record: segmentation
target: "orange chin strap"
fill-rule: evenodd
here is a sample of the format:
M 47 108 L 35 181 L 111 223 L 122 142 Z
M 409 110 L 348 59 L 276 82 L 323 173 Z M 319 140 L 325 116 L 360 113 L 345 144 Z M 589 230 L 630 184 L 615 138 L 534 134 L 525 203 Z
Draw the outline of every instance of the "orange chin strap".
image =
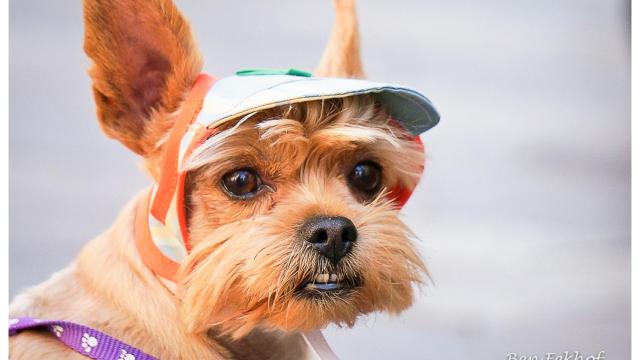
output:
M 179 169 L 181 159 L 187 158 L 193 149 L 208 137 L 212 133 L 204 127 L 190 129 L 201 109 L 204 98 L 215 82 L 215 78 L 203 73 L 198 76 L 194 85 L 188 94 L 175 121 L 169 137 L 166 143 L 161 175 L 157 184 L 145 195 L 144 202 L 138 206 L 136 217 L 135 229 L 136 244 L 143 262 L 155 273 L 164 278 L 175 282 L 179 266 L 179 259 L 172 258 L 162 251 L 158 243 L 163 241 L 154 241 L 152 232 L 169 223 L 168 215 L 172 204 L 176 209 L 176 219 L 172 219 L 174 229 L 165 232 L 164 237 L 173 235 L 180 238 L 186 253 L 191 250 L 186 223 L 186 214 L 184 206 L 184 185 L 187 172 Z M 190 130 L 194 133 L 185 151 L 180 151 L 184 146 L 185 136 Z M 152 230 L 150 223 L 156 221 L 161 224 Z
M 200 125 L 194 121 L 200 112 L 204 99 L 216 80 L 207 74 L 200 74 L 182 106 L 166 143 L 161 175 L 159 181 L 146 194 L 143 202 L 139 204 L 136 212 L 135 229 L 136 245 L 144 264 L 162 278 L 175 282 L 180 264 L 191 250 L 187 229 L 184 188 L 187 172 L 180 169 L 182 162 L 188 158 L 191 152 L 217 131 Z M 391 191 L 390 197 L 397 203 L 399 210 L 408 200 L 414 190 L 404 187 L 397 187 Z M 421 138 L 417 136 L 413 140 L 422 146 Z

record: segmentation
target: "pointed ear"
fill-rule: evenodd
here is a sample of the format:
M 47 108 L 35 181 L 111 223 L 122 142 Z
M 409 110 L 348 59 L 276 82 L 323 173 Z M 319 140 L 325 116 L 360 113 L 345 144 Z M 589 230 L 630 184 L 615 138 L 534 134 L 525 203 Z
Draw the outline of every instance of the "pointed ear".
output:
M 334 0 L 335 16 L 334 25 L 331 35 L 319 64 L 313 73 L 317 76 L 342 77 L 353 78 L 364 78 L 364 74 L 360 57 L 358 25 L 355 9 L 355 0 Z
M 99 121 L 103 130 L 108 136 L 116 139 L 138 154 L 148 156 L 158 150 L 158 142 L 166 136 L 172 124 L 169 114 L 176 110 L 201 70 L 201 59 L 193 40 L 189 25 L 170 0 L 84 0 L 84 23 L 85 27 L 84 50 L 94 62 L 90 70 Z

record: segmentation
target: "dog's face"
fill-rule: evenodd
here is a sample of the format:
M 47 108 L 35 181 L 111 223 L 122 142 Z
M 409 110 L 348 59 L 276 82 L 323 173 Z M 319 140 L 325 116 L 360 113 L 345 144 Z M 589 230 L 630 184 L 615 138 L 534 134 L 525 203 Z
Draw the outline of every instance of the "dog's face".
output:
M 259 324 L 289 330 L 306 330 L 321 327 L 329 322 L 352 324 L 358 315 L 376 310 L 399 311 L 411 304 L 412 293 L 411 282 L 419 281 L 424 267 L 410 241 L 410 232 L 398 218 L 398 211 L 388 197 L 388 190 L 395 186 L 415 186 L 423 159 L 422 153 L 406 133 L 389 123 L 389 119 L 368 97 L 293 105 L 262 114 L 212 136 L 192 157 L 188 185 L 189 229 L 194 248 L 183 268 L 182 305 L 185 317 L 192 329 L 205 329 L 215 324 L 239 337 Z
M 288 331 L 320 328 L 330 322 L 351 325 L 359 315 L 375 311 L 398 312 L 411 304 L 413 283 L 420 281 L 426 270 L 411 242 L 411 234 L 399 219 L 395 205 L 387 194 L 398 185 L 411 188 L 417 183 L 424 156 L 405 131 L 396 126 L 371 97 L 358 97 L 302 103 L 264 111 L 220 129 L 195 151 L 187 163 L 186 199 L 189 237 L 194 248 L 180 269 L 178 297 L 187 327 L 194 332 L 205 332 L 213 327 L 234 337 L 241 337 L 259 325 Z M 85 49 L 94 62 L 91 74 L 100 123 L 107 134 L 117 139 L 142 156 L 152 176 L 158 180 L 165 141 L 185 94 L 201 70 L 200 61 L 186 23 L 169 0 L 114 2 L 106 9 L 101 1 L 85 0 Z M 343 46 L 329 45 L 345 53 L 324 53 L 332 62 L 320 66 L 318 72 L 328 75 L 356 76 L 362 73 L 357 55 L 357 41 L 352 40 Z M 352 31 L 335 41 L 347 40 L 358 32 Z

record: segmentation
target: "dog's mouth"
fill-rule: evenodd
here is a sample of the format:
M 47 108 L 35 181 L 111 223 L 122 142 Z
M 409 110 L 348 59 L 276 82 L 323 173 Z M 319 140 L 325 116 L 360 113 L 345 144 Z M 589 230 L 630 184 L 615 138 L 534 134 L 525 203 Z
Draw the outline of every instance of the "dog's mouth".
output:
M 303 282 L 298 288 L 297 293 L 301 295 L 315 297 L 329 294 L 338 295 L 346 295 L 361 285 L 361 281 L 359 276 L 348 276 L 338 273 L 321 273 Z

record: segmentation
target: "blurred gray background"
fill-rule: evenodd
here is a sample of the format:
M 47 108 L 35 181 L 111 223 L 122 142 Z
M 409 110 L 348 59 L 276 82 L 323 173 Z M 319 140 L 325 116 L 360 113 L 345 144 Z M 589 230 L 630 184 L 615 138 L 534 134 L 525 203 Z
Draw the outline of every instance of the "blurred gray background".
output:
M 338 354 L 345 359 L 504 359 L 509 352 L 543 357 L 546 352 L 579 351 L 588 356 L 604 349 L 609 360 L 630 358 L 630 4 L 624 1 L 577 0 L 399 1 L 366 0 L 359 3 L 364 63 L 370 79 L 406 84 L 421 90 L 435 103 L 442 116 L 441 124 L 423 136 L 429 156 L 425 177 L 404 211 L 404 218 L 416 232 L 435 283 L 422 289 L 414 307 L 400 316 L 371 315 L 352 329 L 329 328 L 325 333 Z M 139 160 L 117 143 L 105 138 L 98 128 L 82 46 L 81 5 L 79 1 L 13 0 L 10 5 L 10 294 L 44 280 L 54 271 L 68 264 L 85 242 L 108 227 L 129 198 L 150 182 L 139 169 Z M 179 1 L 178 5 L 191 21 L 209 72 L 222 77 L 242 68 L 261 67 L 313 69 L 321 53 L 333 20 L 330 1 Z

